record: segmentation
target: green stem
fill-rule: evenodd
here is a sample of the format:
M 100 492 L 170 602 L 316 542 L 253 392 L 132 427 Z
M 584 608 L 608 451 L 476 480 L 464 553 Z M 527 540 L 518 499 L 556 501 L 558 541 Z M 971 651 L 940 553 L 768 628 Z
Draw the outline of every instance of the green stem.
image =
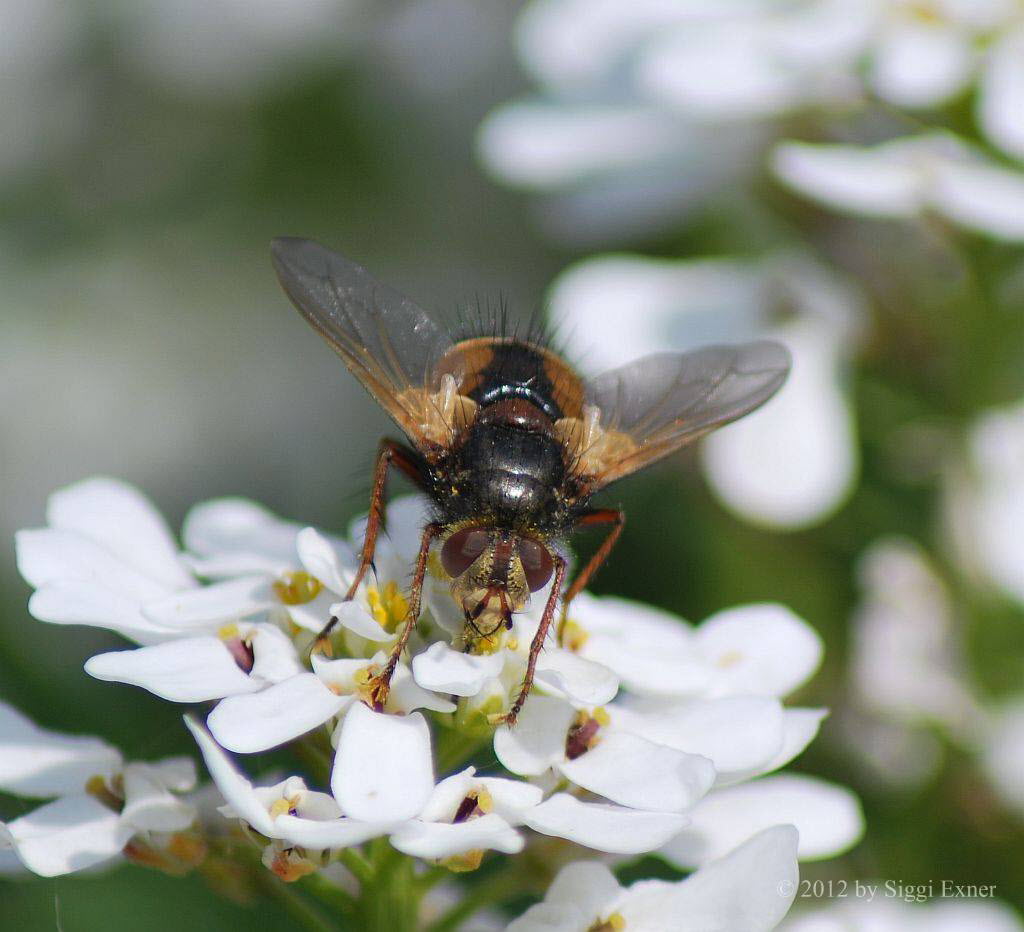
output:
M 351 894 L 325 878 L 322 874 L 314 873 L 302 879 L 302 887 L 315 897 L 323 904 L 333 910 L 347 914 L 353 913 L 357 907 L 357 900 Z
M 365 886 L 372 883 L 375 873 L 374 865 L 356 848 L 347 848 L 341 850 L 338 855 L 340 862 L 354 875 L 361 885 Z
M 468 890 L 461 900 L 452 907 L 437 920 L 426 928 L 426 932 L 456 932 L 465 920 L 469 919 L 483 908 L 497 905 L 519 894 L 532 889 L 533 885 L 528 877 L 524 876 L 524 865 L 513 863 L 513 866 L 492 877 L 485 878 Z
M 417 932 L 420 894 L 413 871 L 414 859 L 392 849 L 385 838 L 371 844 L 371 856 L 375 867 L 373 879 L 364 885 L 358 905 L 358 928 L 367 932 Z
M 337 927 L 327 920 L 313 905 L 309 903 L 294 890 L 271 873 L 265 870 L 256 874 L 263 889 L 279 902 L 289 914 L 302 928 L 315 932 L 337 932 Z
M 449 732 L 439 745 L 437 753 L 437 773 L 444 774 L 455 771 L 461 767 L 492 739 L 490 734 L 480 735 L 464 735 L 457 732 Z

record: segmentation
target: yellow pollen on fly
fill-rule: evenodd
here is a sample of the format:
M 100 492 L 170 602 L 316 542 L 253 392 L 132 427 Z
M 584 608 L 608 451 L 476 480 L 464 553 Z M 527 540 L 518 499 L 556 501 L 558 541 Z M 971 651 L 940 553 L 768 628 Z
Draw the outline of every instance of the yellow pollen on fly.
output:
M 322 582 L 317 578 L 303 571 L 285 572 L 281 578 L 272 583 L 274 590 L 281 602 L 287 605 L 301 605 L 312 601 L 319 595 L 323 588 Z
M 409 603 L 403 592 L 394 581 L 388 581 L 381 590 L 374 586 L 367 587 L 367 599 L 371 613 L 376 621 L 388 632 L 394 632 L 407 617 L 409 610 Z

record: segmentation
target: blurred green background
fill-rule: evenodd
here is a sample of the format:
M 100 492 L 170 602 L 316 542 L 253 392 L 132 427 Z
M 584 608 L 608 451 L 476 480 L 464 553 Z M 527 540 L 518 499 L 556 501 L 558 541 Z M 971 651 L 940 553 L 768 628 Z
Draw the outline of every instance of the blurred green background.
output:
M 193 752 L 175 707 L 134 688 L 93 682 L 80 668 L 86 656 L 120 643 L 105 632 L 35 623 L 24 609 L 30 591 L 15 573 L 13 531 L 42 524 L 47 493 L 84 476 L 109 473 L 139 485 L 177 528 L 191 503 L 224 494 L 251 496 L 284 516 L 336 528 L 366 507 L 369 469 L 378 437 L 390 427 L 329 350 L 304 326 L 280 292 L 268 262 L 268 241 L 280 233 L 313 237 L 355 259 L 427 307 L 447 310 L 500 294 L 521 314 L 535 310 L 554 275 L 586 252 L 554 247 L 539 234 L 528 200 L 488 181 L 474 160 L 473 134 L 489 109 L 527 87 L 508 40 L 516 5 L 447 0 L 343 4 L 302 0 L 287 15 L 271 6 L 184 5 L 177 18 L 167 4 L 41 4 L 4 10 L 6 142 L 0 144 L 0 532 L 0 695 L 52 729 L 101 734 L 138 759 Z M 613 490 L 631 518 L 621 545 L 593 588 L 662 605 L 693 621 L 745 600 L 783 601 L 814 625 L 826 641 L 826 665 L 798 699 L 842 710 L 846 697 L 847 624 L 858 597 L 854 566 L 865 547 L 881 535 L 903 532 L 928 545 L 936 540 L 937 478 L 904 475 L 891 458 L 892 434 L 911 420 L 961 426 L 984 407 L 1024 395 L 1024 312 L 1019 289 L 992 295 L 976 283 L 999 279 L 1020 263 L 1019 251 L 965 238 L 955 264 L 936 244 L 911 245 L 880 224 L 831 225 L 821 248 L 849 257 L 849 241 L 876 243 L 857 274 L 878 302 L 870 338 L 852 378 L 863 464 L 860 485 L 840 511 L 815 529 L 784 534 L 758 530 L 727 514 L 709 495 L 690 455 Z M 996 884 L 1001 898 L 1024 905 L 1024 830 L 958 750 L 922 786 L 900 789 L 880 782 L 854 760 L 840 729 L 827 726 L 795 768 L 850 784 L 865 801 L 868 837 L 845 858 L 804 867 L 803 876 Z M 176 880 L 126 865 L 96 876 L 0 882 L 0 929 L 286 929 L 290 921 L 270 899 L 239 906 L 212 894 L 198 877 Z M 1024 611 L 1000 598 L 967 587 L 956 592 L 976 688 L 987 698 L 1012 694 L 1024 684 Z M 778 243 L 777 230 L 738 220 L 733 205 L 629 245 L 652 255 L 757 254 Z M 779 210 L 813 237 L 820 217 L 787 201 Z M 32 804 L 5 798 L 3 815 L 24 811 Z

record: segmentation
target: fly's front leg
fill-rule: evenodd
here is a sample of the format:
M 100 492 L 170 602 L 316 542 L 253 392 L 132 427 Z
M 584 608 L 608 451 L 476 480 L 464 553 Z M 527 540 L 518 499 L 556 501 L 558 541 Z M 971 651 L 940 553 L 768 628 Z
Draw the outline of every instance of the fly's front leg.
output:
M 591 558 L 580 572 L 569 588 L 563 600 L 561 616 L 557 633 L 558 644 L 562 645 L 569 604 L 589 583 L 600 567 L 604 564 L 624 529 L 625 513 L 617 509 L 595 509 L 585 513 L 576 523 L 575 528 L 610 524 L 614 525 Z
M 389 468 L 393 465 L 422 489 L 423 481 L 418 455 L 400 443 L 385 438 L 380 445 L 375 467 L 369 512 L 359 566 L 351 584 L 342 601 L 352 601 L 367 570 L 372 564 L 378 535 L 383 522 L 384 515 L 386 482 Z M 332 616 L 317 636 L 311 650 L 327 656 L 331 655 L 330 637 L 338 622 L 337 616 Z
M 566 571 L 566 560 L 560 556 L 555 556 L 554 581 L 539 625 L 530 647 L 527 669 L 520 692 L 507 713 L 491 718 L 492 724 L 506 724 L 510 727 L 514 725 L 532 687 L 537 662 L 553 619 L 558 598 Z
M 422 590 L 431 543 L 443 529 L 442 524 L 430 523 L 424 529 L 422 536 L 409 597 L 409 608 L 400 637 L 392 649 L 385 667 L 373 680 L 370 685 L 370 696 L 375 711 L 383 711 L 390 689 L 390 681 L 420 614 L 422 595 Z

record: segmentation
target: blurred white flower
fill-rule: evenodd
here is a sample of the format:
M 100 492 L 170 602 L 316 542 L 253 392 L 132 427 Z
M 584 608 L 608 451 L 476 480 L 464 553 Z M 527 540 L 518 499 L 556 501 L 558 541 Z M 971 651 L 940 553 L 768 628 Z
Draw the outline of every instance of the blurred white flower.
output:
M 1024 603 L 1024 544 L 1020 532 L 1024 515 L 1024 402 L 1008 407 L 989 411 L 978 418 L 969 430 L 965 462 L 951 466 L 946 481 L 945 510 L 946 532 L 960 565 L 979 581 L 993 584 L 1016 601 Z
M 576 862 L 563 867 L 548 890 L 542 903 L 535 905 L 508 926 L 508 932 L 582 932 L 586 930 L 628 930 L 632 932 L 662 932 L 671 928 L 684 928 L 692 932 L 767 932 L 777 926 L 789 909 L 797 889 L 796 831 L 789 825 L 777 825 L 762 832 L 724 856 L 677 883 L 655 880 L 638 881 L 624 890 L 607 867 L 595 862 Z
M 152 763 L 125 762 L 118 751 L 99 738 L 61 734 L 39 727 L 7 704 L 0 702 L 0 790 L 14 795 L 51 800 L 28 813 L 0 825 L 0 849 L 10 848 L 26 868 L 41 876 L 54 876 L 88 868 L 122 855 L 159 863 L 160 857 L 177 858 L 187 849 L 179 843 L 169 850 L 175 836 L 189 829 L 196 820 L 196 809 L 181 795 L 195 786 L 195 770 L 191 758 L 175 757 Z
M 1021 776 L 1024 772 L 1024 699 L 1018 698 L 992 711 L 991 718 L 981 736 L 981 764 L 989 780 L 1002 799 L 1020 813 L 1024 813 L 1024 781 Z
M 1024 240 L 1024 174 L 1001 166 L 950 134 L 935 133 L 899 138 L 875 146 L 829 145 L 787 142 L 775 147 L 771 163 L 776 176 L 789 187 L 834 209 L 879 218 L 912 219 L 933 213 L 952 223 L 995 238 L 1016 241 Z
M 573 335 L 586 371 L 592 374 L 652 352 L 770 336 L 788 345 L 794 360 L 791 376 L 775 398 L 760 410 L 708 437 L 703 446 L 704 469 L 714 490 L 728 506 L 750 520 L 775 527 L 801 527 L 822 519 L 839 505 L 850 491 L 858 468 L 853 420 L 843 382 L 846 363 L 855 346 L 863 315 L 860 300 L 848 285 L 805 258 L 782 255 L 759 262 L 716 260 L 664 261 L 631 256 L 606 256 L 587 260 L 560 275 L 549 294 L 552 318 L 558 328 Z
M 872 881 L 879 894 L 872 900 L 850 898 L 836 900 L 825 907 L 793 914 L 779 927 L 781 932 L 965 932 L 1021 932 L 1024 925 L 1009 907 L 997 901 L 962 899 L 911 904 L 883 894 L 886 881 Z
M 965 739 L 978 724 L 980 713 L 965 681 L 966 673 L 959 650 L 956 622 L 946 587 L 919 547 L 909 540 L 895 538 L 878 541 L 863 554 L 858 569 L 863 598 L 853 617 L 853 651 L 851 674 L 857 701 L 866 711 L 912 725 L 936 723 L 946 727 L 952 735 Z

